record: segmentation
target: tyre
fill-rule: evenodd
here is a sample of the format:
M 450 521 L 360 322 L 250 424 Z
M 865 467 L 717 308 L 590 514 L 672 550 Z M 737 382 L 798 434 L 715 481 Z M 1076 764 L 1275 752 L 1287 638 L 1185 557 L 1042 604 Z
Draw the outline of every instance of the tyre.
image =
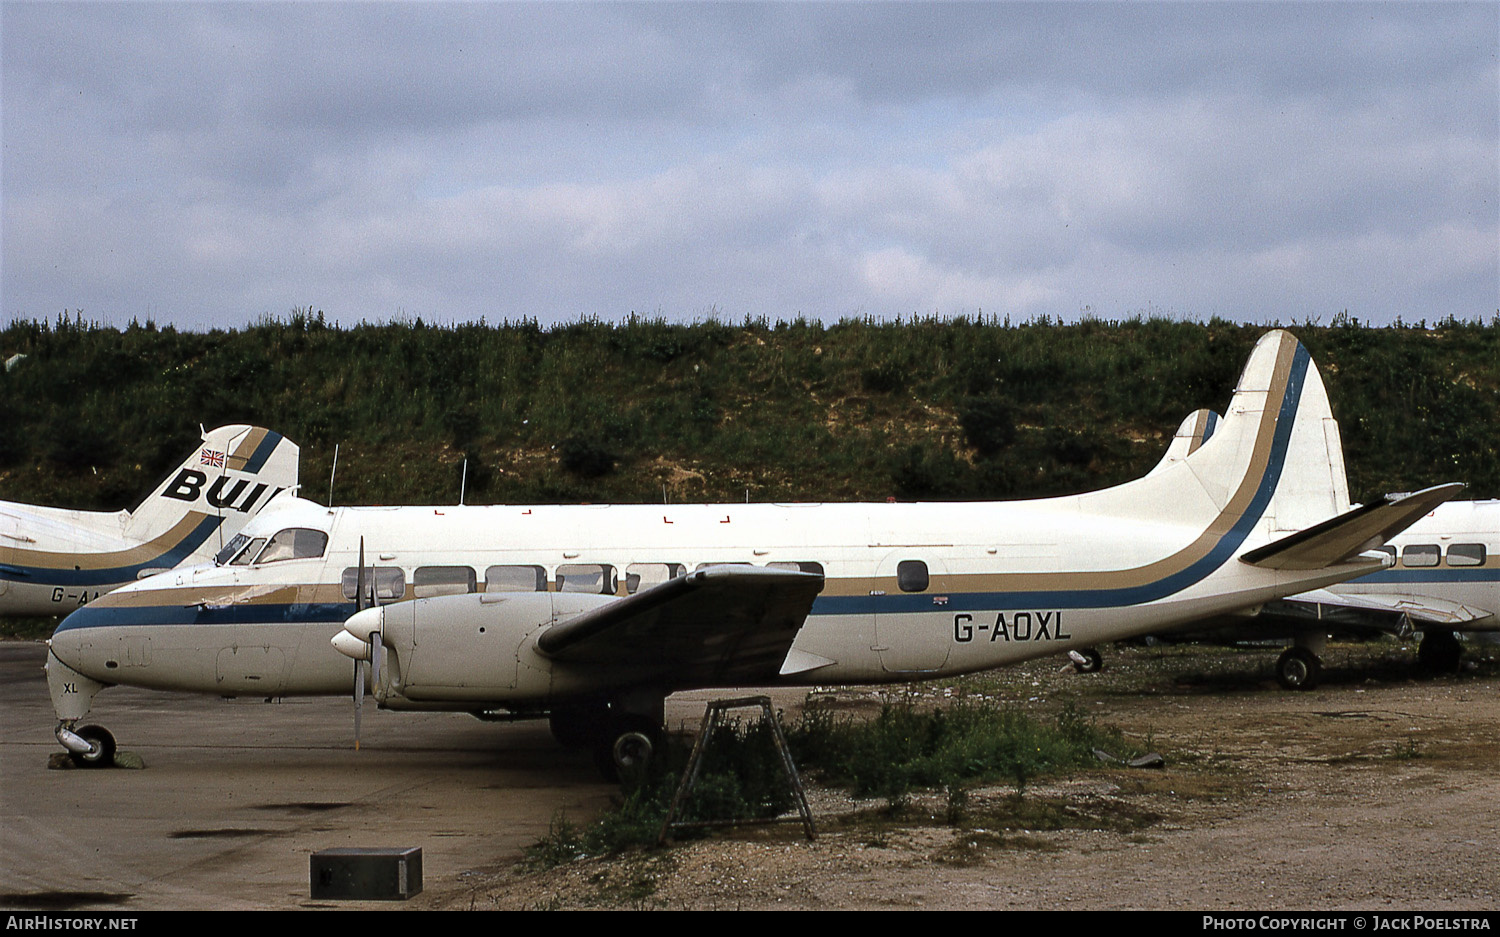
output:
M 1313 689 L 1318 683 L 1321 675 L 1321 662 L 1317 655 L 1303 647 L 1292 647 L 1283 652 L 1276 665 L 1276 674 L 1278 682 L 1284 689 L 1301 691 Z
M 75 730 L 75 734 L 91 744 L 91 751 L 82 753 L 69 752 L 69 756 L 76 766 L 88 768 L 105 768 L 112 767 L 116 750 L 116 741 L 109 731 L 97 725 L 87 725 Z
M 1085 659 L 1081 662 L 1074 661 L 1074 670 L 1079 673 L 1095 673 L 1101 671 L 1103 666 L 1102 654 L 1095 648 L 1090 647 L 1077 650 L 1077 653 Z

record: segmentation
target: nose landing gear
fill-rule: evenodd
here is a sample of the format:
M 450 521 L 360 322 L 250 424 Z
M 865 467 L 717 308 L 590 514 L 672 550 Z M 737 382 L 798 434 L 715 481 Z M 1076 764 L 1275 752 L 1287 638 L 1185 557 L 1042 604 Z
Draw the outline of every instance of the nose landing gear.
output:
M 75 729 L 66 721 L 58 725 L 55 733 L 60 743 L 68 750 L 68 754 L 74 765 L 81 768 L 104 768 L 113 766 L 117 746 L 113 735 L 106 729 L 97 725 L 88 725 Z

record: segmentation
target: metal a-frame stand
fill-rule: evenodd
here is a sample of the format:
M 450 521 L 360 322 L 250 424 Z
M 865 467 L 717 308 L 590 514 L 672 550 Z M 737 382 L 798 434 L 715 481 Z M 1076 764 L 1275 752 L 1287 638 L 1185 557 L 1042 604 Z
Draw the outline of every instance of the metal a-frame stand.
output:
M 658 837 L 658 844 L 669 842 L 673 830 L 695 828 L 768 824 L 786 822 L 786 818 L 702 821 L 676 821 L 679 811 L 697 783 L 702 762 L 709 741 L 723 723 L 728 710 L 759 706 L 763 719 L 769 721 L 775 746 L 781 759 L 788 785 L 794 796 L 806 836 L 810 841 L 816 838 L 812 817 L 800 779 L 779 723 L 774 717 L 769 696 L 759 696 L 713 701 L 708 705 L 688 763 Z

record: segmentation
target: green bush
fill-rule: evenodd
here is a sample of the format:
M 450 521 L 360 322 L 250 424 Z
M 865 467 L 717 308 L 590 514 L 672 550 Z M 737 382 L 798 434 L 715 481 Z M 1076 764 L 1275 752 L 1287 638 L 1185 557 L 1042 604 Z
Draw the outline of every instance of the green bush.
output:
M 794 800 L 775 744 L 773 728 L 762 720 L 745 723 L 734 721 L 721 725 L 705 747 L 696 784 L 678 811 L 677 820 L 695 822 L 775 818 L 794 808 Z M 592 825 L 580 828 L 561 817 L 554 818 L 547 837 L 527 849 L 527 863 L 541 869 L 589 856 L 607 855 L 655 844 L 691 754 L 689 748 L 668 737 L 657 753 L 646 776 L 624 790 L 613 808 Z M 693 830 L 674 832 L 676 838 L 691 837 Z
M 489 326 L 398 323 L 329 326 L 313 307 L 300 307 L 282 322 L 272 318 L 240 330 L 193 333 L 136 324 L 120 331 L 71 312 L 54 321 L 13 321 L 0 330 L 0 360 L 26 355 L 0 377 L 0 415 L 8 431 L 0 453 L 0 498 L 98 509 L 128 507 L 194 443 L 198 425 L 243 420 L 271 427 L 302 445 L 307 491 L 325 490 L 333 445 L 342 445 L 337 499 L 344 504 L 451 502 L 455 489 L 451 458 L 462 451 L 490 471 L 484 498 L 521 503 L 545 500 L 652 502 L 662 499 L 661 462 L 692 466 L 694 500 L 805 500 L 1032 497 L 1105 486 L 1140 476 L 1160 458 L 1173 428 L 1194 408 L 1224 409 L 1249 350 L 1265 326 L 1143 318 L 1065 325 L 1047 319 L 1016 325 L 990 318 L 871 320 L 673 324 L 635 317 L 618 325 L 591 319 L 543 329 L 533 320 Z M 1500 451 L 1486 435 L 1500 420 L 1500 319 L 1372 329 L 1343 314 L 1330 326 L 1295 327 L 1321 368 L 1343 433 L 1352 494 L 1356 499 L 1453 480 L 1468 483 L 1467 498 L 1500 497 Z
M 917 788 L 950 790 L 972 784 L 1005 780 L 1011 782 L 1019 795 L 1032 779 L 1089 763 L 1093 749 L 1107 743 L 1118 746 L 1118 737 L 1099 729 L 1072 707 L 1065 707 L 1053 725 L 1042 724 L 1021 710 L 981 702 L 962 701 L 924 713 L 909 703 L 887 703 L 875 720 L 839 719 L 822 707 L 810 706 L 802 721 L 788 731 L 799 765 L 818 773 L 827 782 L 848 786 L 858 795 L 900 800 Z

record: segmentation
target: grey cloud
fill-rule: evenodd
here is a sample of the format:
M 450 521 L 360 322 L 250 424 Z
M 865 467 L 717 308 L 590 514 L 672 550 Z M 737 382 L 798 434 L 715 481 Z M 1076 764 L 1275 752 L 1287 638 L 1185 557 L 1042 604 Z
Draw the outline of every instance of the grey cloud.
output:
M 4 315 L 51 315 L 65 306 L 123 319 L 154 309 L 195 322 L 249 318 L 313 301 L 348 319 L 419 313 L 430 319 L 639 313 L 821 315 L 986 311 L 1124 314 L 1153 304 L 1188 314 L 1248 315 L 1266 307 L 1362 306 L 1378 319 L 1437 305 L 1484 315 L 1497 308 L 1497 7 L 1492 4 L 74 4 L 4 3 Z

